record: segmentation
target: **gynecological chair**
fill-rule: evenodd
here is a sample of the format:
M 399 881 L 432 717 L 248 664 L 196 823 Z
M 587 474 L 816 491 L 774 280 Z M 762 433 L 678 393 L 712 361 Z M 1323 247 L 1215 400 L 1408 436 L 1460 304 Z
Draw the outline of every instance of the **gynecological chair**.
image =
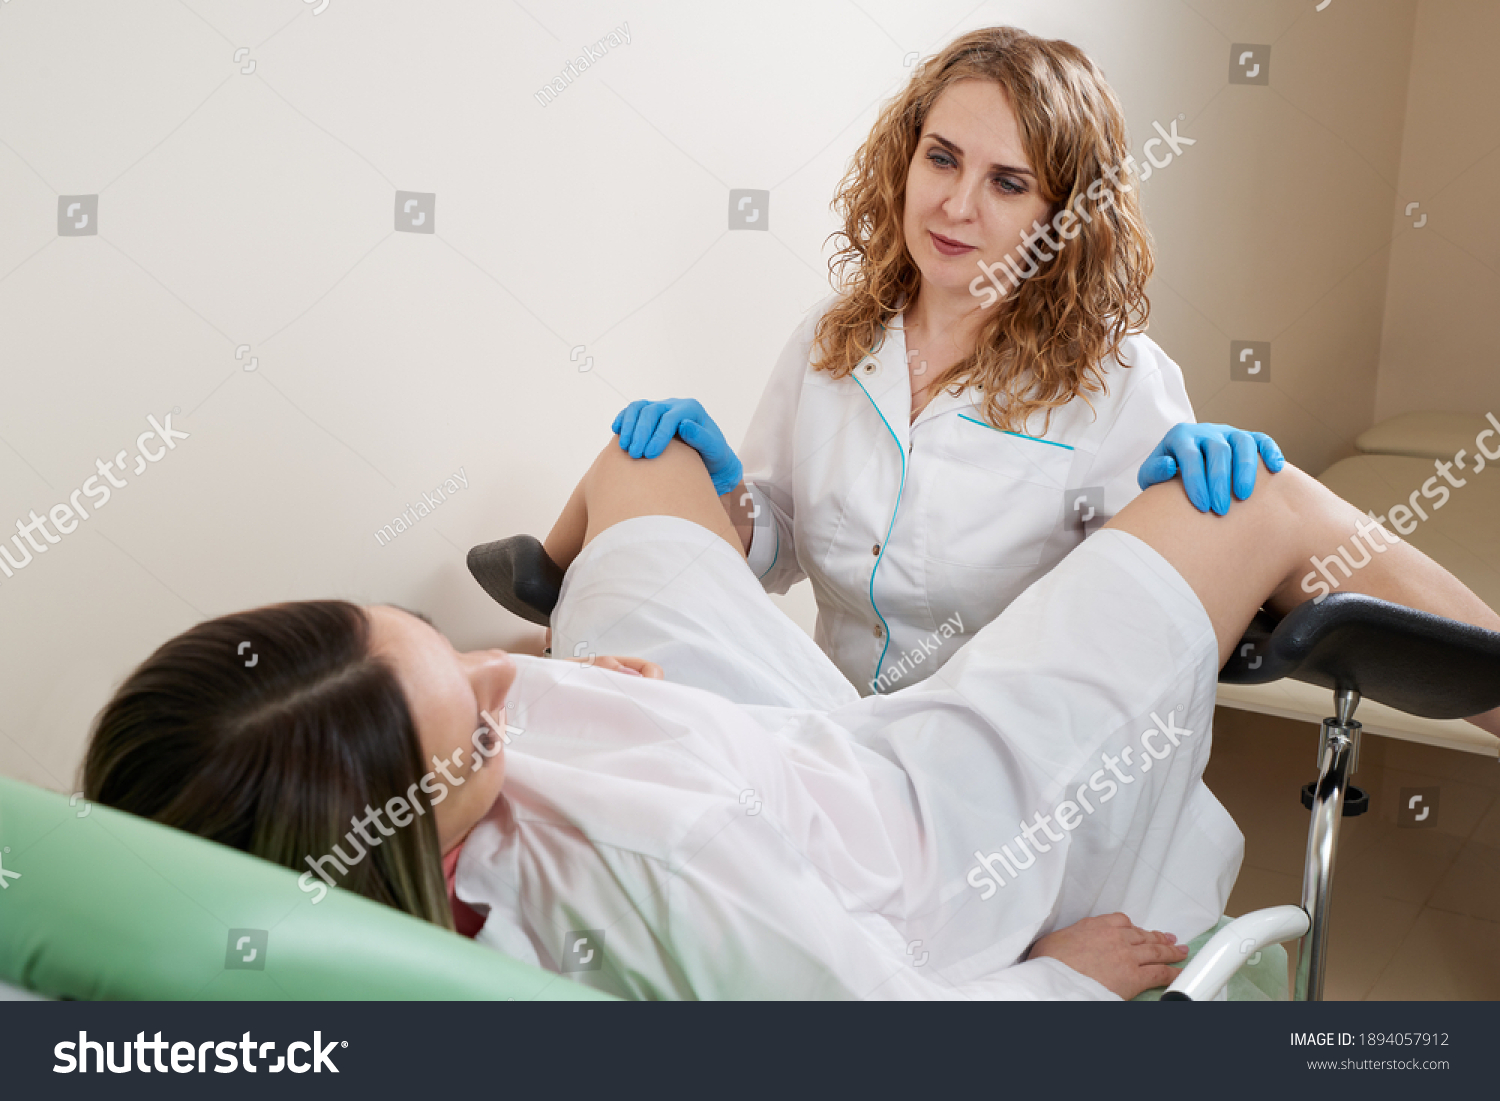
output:
M 1333 716 L 1323 720 L 1317 754 L 1318 778 L 1302 790 L 1303 805 L 1311 811 L 1300 905 L 1281 905 L 1242 915 L 1221 928 L 1195 955 L 1160 1000 L 1203 1000 L 1213 997 L 1248 957 L 1270 944 L 1298 939 L 1293 1000 L 1321 1000 L 1328 949 L 1329 910 L 1340 820 L 1369 810 L 1369 796 L 1348 781 L 1358 765 L 1361 725 L 1353 715 L 1364 697 L 1412 714 L 1432 719 L 1458 719 L 1500 707 L 1500 634 L 1355 593 L 1333 593 L 1319 603 L 1305 602 L 1281 620 L 1262 610 L 1218 678 L 1227 684 L 1263 684 L 1287 677 L 1333 690 Z
M 50 998 L 86 1000 L 560 1000 L 605 998 L 589 987 L 515 960 L 429 923 L 345 890 L 328 890 L 325 897 L 300 890 L 296 871 L 143 818 L 0 777 L 0 879 L 0 985 Z
M 297 872 L 141 818 L 0 776 L 0 994 L 91 1000 L 588 999 L 605 995 L 553 972 L 513 960 L 468 939 L 346 891 L 330 890 L 319 901 L 299 885 Z M 1361 725 L 1352 717 L 1362 696 L 1436 719 L 1462 717 L 1500 707 L 1500 635 L 1355 594 L 1334 594 L 1319 604 L 1305 603 L 1279 622 L 1262 612 L 1220 677 L 1229 683 L 1260 683 L 1288 676 L 1333 689 L 1335 716 L 1324 721 L 1318 754 L 1319 777 L 1304 793 L 1312 812 L 1302 901 L 1237 917 L 1193 941 L 1194 954 L 1161 1000 L 1210 1000 L 1261 950 L 1279 962 L 1282 942 L 1299 938 L 1295 998 L 1320 1000 L 1327 949 L 1328 909 L 1340 816 L 1362 812 L 1369 800 L 1348 783 L 1357 763 Z M 1267 965 L 1245 966 L 1229 997 L 1275 998 L 1261 983 Z

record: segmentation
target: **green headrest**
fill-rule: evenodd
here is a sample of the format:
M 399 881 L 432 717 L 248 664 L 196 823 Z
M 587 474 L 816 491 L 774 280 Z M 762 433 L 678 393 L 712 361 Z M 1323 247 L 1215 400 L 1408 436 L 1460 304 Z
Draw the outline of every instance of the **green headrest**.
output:
M 329 890 L 320 902 L 298 887 L 298 873 L 238 851 L 123 812 L 69 798 L 0 776 L 0 962 L 0 980 L 52 997 L 98 1000 L 591 999 L 606 997 L 590 988 L 505 956 L 451 932 L 343 890 Z

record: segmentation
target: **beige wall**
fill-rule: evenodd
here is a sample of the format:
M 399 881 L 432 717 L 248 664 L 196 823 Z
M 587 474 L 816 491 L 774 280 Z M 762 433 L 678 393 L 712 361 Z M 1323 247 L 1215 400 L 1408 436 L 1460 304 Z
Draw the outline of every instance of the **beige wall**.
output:
M 429 611 L 459 647 L 531 645 L 536 633 L 483 598 L 462 564 L 468 546 L 517 531 L 544 532 L 623 404 L 639 396 L 698 396 L 738 441 L 780 347 L 805 310 L 826 293 L 827 204 L 851 154 L 910 64 L 968 28 L 1006 22 L 1073 40 L 1097 58 L 1121 96 L 1138 152 L 1160 122 L 1197 142 L 1143 185 L 1159 251 L 1151 333 L 1182 366 L 1200 418 L 1268 429 L 1297 463 L 1321 470 L 1372 420 L 1385 323 L 1383 402 L 1401 405 L 1431 368 L 1399 349 L 1434 343 L 1471 366 L 1441 384 L 1445 402 L 1477 401 L 1484 295 L 1493 296 L 1499 227 L 1477 200 L 1493 177 L 1495 128 L 1490 4 L 1378 0 L 1198 0 L 860 1 L 512 5 L 333 0 L 320 16 L 300 1 L 16 0 L 0 8 L 0 529 L 58 502 L 168 409 L 191 437 L 0 591 L 0 772 L 68 791 L 90 718 L 122 676 L 162 640 L 205 617 L 269 601 L 318 596 L 392 601 Z M 627 21 L 633 36 L 544 107 L 532 95 L 584 47 Z M 387 547 L 373 532 L 462 466 L 470 486 Z M 727 230 L 728 189 L 770 189 L 769 233 Z M 435 234 L 393 232 L 394 191 L 436 192 Z M 1229 381 L 1230 341 L 1271 342 L 1270 383 Z M 98 236 L 58 237 L 59 196 L 99 194 Z M 1228 84 L 1232 43 L 1271 45 L 1269 85 Z M 1387 307 L 1392 214 L 1410 195 L 1432 205 L 1428 228 L 1396 235 L 1397 271 Z M 1417 291 L 1442 274 L 1455 301 L 1419 308 Z M 805 590 L 786 602 L 805 626 L 811 617 Z M 1415 23 L 1419 78 L 1407 95 Z
M 1413 8 L 1412 2 L 1338 3 L 1320 12 L 1307 4 L 1196 4 L 1214 22 L 1226 63 L 1230 43 L 1272 43 L 1270 86 L 1227 84 L 1190 120 L 1204 139 L 1184 162 L 1148 183 L 1148 214 L 1160 245 L 1158 278 L 1153 282 L 1154 336 L 1183 367 L 1199 419 L 1259 428 L 1275 436 L 1292 462 L 1316 472 L 1353 450 L 1352 439 L 1371 423 L 1404 110 Z M 1263 341 L 1271 343 L 1270 383 L 1229 380 L 1230 341 Z
M 1390 274 L 1387 292 L 1375 412 L 1377 419 L 1415 410 L 1500 411 L 1500 357 L 1493 328 L 1500 305 L 1500 149 L 1500 5 L 1490 0 L 1421 0 L 1418 4 Z M 1422 204 L 1407 217 L 1404 206 L 1413 201 Z

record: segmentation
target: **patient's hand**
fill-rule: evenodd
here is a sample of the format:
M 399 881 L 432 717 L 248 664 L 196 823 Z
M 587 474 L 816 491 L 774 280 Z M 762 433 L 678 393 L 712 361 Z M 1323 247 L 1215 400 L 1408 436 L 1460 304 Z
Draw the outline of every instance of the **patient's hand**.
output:
M 642 658 L 622 656 L 591 655 L 586 657 L 575 657 L 564 659 L 595 667 L 653 679 L 664 679 L 663 669 L 657 664 Z
M 642 676 L 652 679 L 664 679 L 663 669 L 655 663 L 637 657 L 591 655 L 584 657 L 576 657 L 564 659 L 615 671 Z M 550 651 L 551 643 L 551 631 L 549 626 L 545 633 L 545 649 Z
M 1180 970 L 1166 965 L 1183 962 L 1189 949 L 1175 943 L 1175 935 L 1137 928 L 1123 912 L 1087 918 L 1039 939 L 1028 955 L 1028 959 L 1050 956 L 1098 982 L 1127 1001 L 1146 990 L 1168 985 L 1178 977 Z

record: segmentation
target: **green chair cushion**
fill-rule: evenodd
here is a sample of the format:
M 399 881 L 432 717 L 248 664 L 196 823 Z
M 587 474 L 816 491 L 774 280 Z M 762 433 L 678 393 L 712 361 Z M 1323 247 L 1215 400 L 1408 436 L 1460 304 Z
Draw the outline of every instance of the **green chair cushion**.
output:
M 87 1000 L 137 1000 L 599 999 L 607 996 L 553 973 L 516 961 L 449 931 L 346 891 L 331 889 L 321 901 L 298 887 L 298 873 L 249 855 L 120 811 L 86 803 L 0 776 L 0 866 L 7 874 L 0 878 L 0 980 L 50 997 Z

